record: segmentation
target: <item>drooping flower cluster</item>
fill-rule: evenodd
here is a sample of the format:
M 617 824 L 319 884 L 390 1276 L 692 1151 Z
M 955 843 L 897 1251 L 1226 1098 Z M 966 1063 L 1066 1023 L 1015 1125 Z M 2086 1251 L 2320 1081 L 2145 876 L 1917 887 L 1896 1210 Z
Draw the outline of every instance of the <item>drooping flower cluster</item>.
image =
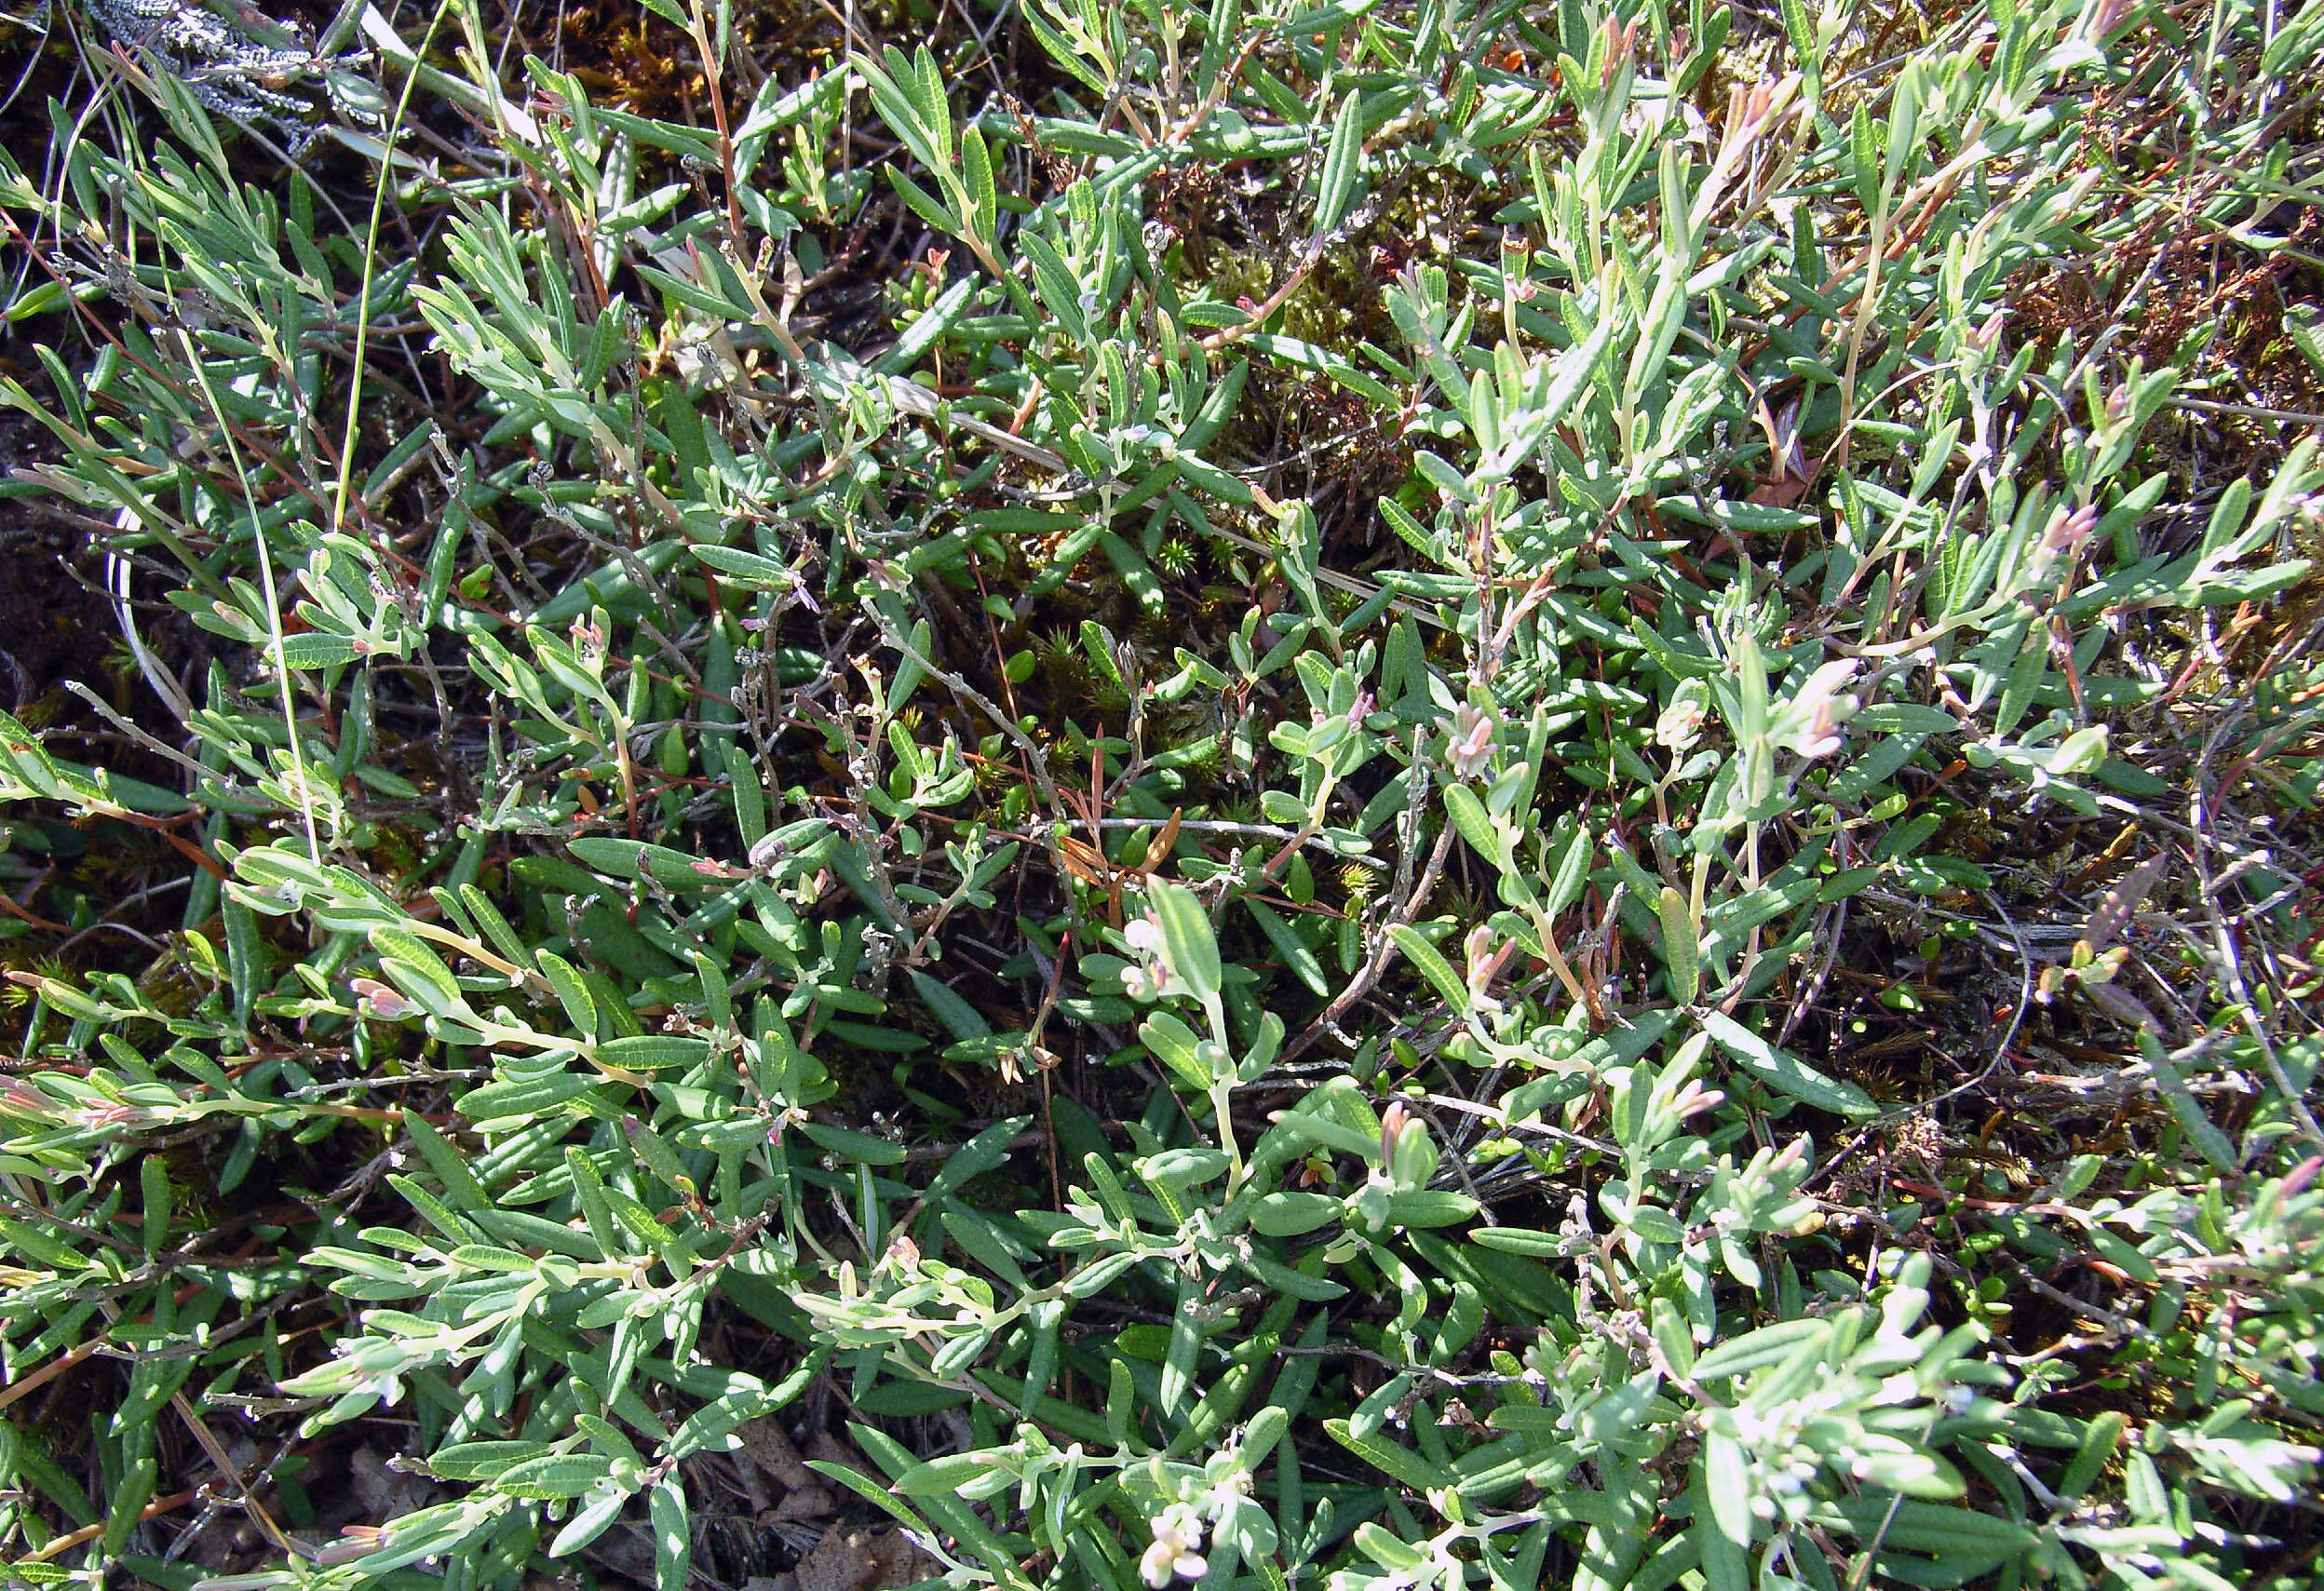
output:
M 1830 661 L 1817 667 L 1785 708 L 1774 739 L 1809 761 L 1828 756 L 1839 750 L 1843 741 L 1838 727 L 1853 715 L 1858 704 L 1856 697 L 1841 693 L 1861 668 L 1860 660 L 1844 658 Z
M 1158 1591 L 1169 1584 L 1174 1576 L 1190 1581 L 1199 1580 L 1208 1571 L 1208 1561 L 1201 1554 L 1206 1524 L 1199 1511 L 1191 1503 L 1178 1503 L 1170 1504 L 1151 1520 L 1152 1540 L 1141 1559 L 1141 1574 L 1147 1585 Z
M 1489 924 L 1480 924 L 1466 936 L 1463 946 L 1466 962 L 1466 982 L 1472 1008 L 1483 1014 L 1502 1010 L 1502 1003 L 1492 992 L 1493 984 L 1517 947 L 1515 940 L 1502 940 Z
M 1708 688 L 1701 680 L 1688 679 L 1680 684 L 1670 703 L 1657 717 L 1655 734 L 1656 744 L 1672 752 L 1683 752 L 1692 748 L 1699 739 L 1709 717 Z
M 1125 940 L 1140 960 L 1123 969 L 1120 975 L 1125 992 L 1135 1001 L 1157 1000 L 1185 991 L 1185 985 L 1169 961 L 1160 924 L 1150 913 L 1129 922 L 1122 933 Z
M 2071 513 L 2062 506 L 2057 508 L 2028 559 L 2025 581 L 2031 597 L 2033 587 L 2044 581 L 2061 558 L 2076 553 L 2097 525 L 2099 515 L 2096 505 L 2086 505 Z
M 1497 721 L 1493 714 L 1464 701 L 1456 711 L 1451 748 L 1451 762 L 1456 775 L 1464 779 L 1476 777 L 1489 766 Z

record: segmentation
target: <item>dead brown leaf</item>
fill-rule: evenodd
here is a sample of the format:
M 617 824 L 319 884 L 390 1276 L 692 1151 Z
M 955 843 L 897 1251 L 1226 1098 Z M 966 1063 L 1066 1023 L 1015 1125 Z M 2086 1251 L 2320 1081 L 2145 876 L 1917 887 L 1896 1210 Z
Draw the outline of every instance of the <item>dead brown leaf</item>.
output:
M 802 1560 L 795 1574 L 797 1591 L 887 1591 L 924 1581 L 941 1571 L 941 1565 L 893 1528 L 872 1529 L 833 1529 Z

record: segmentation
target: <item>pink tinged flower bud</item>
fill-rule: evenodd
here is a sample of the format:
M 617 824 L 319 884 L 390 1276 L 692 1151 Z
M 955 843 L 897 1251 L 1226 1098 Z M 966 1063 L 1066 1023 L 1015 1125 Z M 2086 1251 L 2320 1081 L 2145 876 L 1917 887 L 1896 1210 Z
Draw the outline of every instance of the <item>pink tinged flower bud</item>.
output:
M 2281 1186 L 2280 1198 L 2286 1200 L 2295 1197 L 2304 1191 L 2316 1180 L 2319 1170 L 2324 1170 L 2324 1155 L 2310 1156 L 2286 1176 Z
M 1473 1006 L 1481 1011 L 1498 1011 L 1502 1004 L 1491 994 L 1491 986 L 1515 948 L 1513 940 L 1494 946 L 1495 936 L 1490 926 L 1481 924 L 1471 929 L 1463 942 L 1466 966 L 1466 985 Z
M 417 1010 L 415 1004 L 388 985 L 364 977 L 351 979 L 351 987 L 358 997 L 359 1009 L 367 1016 L 394 1021 Z
M 313 1561 L 319 1566 L 331 1566 L 351 1562 L 378 1551 L 385 1533 L 381 1527 L 348 1525 L 342 1527 L 342 1539 L 327 1545 L 315 1554 Z
M 1381 1119 L 1381 1151 L 1384 1163 L 1393 1160 L 1397 1145 L 1412 1117 L 1399 1099 L 1392 1102 L 1383 1113 Z
M 606 640 L 603 630 L 585 616 L 576 618 L 572 624 L 569 634 L 576 657 L 584 667 L 594 669 L 604 658 L 606 648 Z
M 1464 702 L 1456 713 L 1452 751 L 1452 763 L 1456 774 L 1463 778 L 1475 777 L 1487 767 L 1496 725 L 1493 716 Z
M 2042 539 L 2042 546 L 2054 554 L 2076 548 L 2090 534 L 2100 518 L 2096 505 L 2086 505 L 2068 515 L 2061 509 L 2054 516 Z
M 1687 750 L 1697 741 L 1707 720 L 1705 706 L 1696 696 L 1682 693 L 1658 715 L 1655 734 L 1656 743 L 1664 748 L 1675 752 Z
M 1681 1120 L 1723 1103 L 1726 1097 L 1721 1089 L 1706 1088 L 1700 1079 L 1690 1079 L 1671 1101 L 1671 1111 Z
M 12 1081 L 0 1087 L 0 1112 L 38 1119 L 55 1119 L 61 1114 L 60 1108 L 46 1096 L 24 1085 Z
M 1621 69 L 1631 58 L 1639 23 L 1634 20 L 1626 25 L 1608 15 L 1602 30 L 1607 45 L 1607 55 L 1601 73 L 1601 90 L 1609 87 Z
M 2029 582 L 2041 579 L 2060 558 L 2075 552 L 2088 538 L 2098 521 L 2099 514 L 2095 505 L 2086 505 L 2071 513 L 2062 506 L 2056 510 L 2029 558 L 2027 578 Z
M 1817 667 L 1794 699 L 1794 708 L 1803 720 L 1797 748 L 1801 755 L 1811 760 L 1833 754 L 1842 747 L 1838 722 L 1854 711 L 1854 700 L 1838 694 L 1862 667 L 1858 659 L 1835 659 Z

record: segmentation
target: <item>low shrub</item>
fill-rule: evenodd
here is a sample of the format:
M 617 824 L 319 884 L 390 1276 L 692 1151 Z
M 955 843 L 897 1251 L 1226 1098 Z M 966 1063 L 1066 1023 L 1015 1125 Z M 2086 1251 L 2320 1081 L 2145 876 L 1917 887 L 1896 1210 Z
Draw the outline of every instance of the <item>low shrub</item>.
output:
M 2314 1548 L 2324 1197 L 2315 1112 L 2317 458 L 2286 392 L 2313 391 L 2318 7 L 2012 0 L 1919 14 L 1466 0 L 1061 0 L 823 21 L 649 0 L 634 36 L 682 64 L 503 58 L 522 23 L 453 0 L 414 22 L 355 6 L 318 40 L 238 24 L 140 39 L 76 16 L 101 88 L 0 170 L 22 361 L 0 392 L 43 430 L 13 500 L 85 537 L 118 664 L 0 717 L 17 1044 L 0 1101 L 0 1544 L 27 1584 L 310 1588 L 723 1582 L 711 1526 L 761 1509 L 847 1585 L 1421 1589 L 2304 1584 Z M 652 64 L 687 83 L 680 107 L 621 89 Z

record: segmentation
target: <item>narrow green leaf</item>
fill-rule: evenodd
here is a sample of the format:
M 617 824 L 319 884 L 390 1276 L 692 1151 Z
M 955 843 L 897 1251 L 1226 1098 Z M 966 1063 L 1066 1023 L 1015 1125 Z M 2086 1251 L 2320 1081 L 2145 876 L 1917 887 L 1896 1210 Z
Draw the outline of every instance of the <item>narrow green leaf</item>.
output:
M 1780 1093 L 1832 1113 L 1858 1117 L 1876 1114 L 1879 1107 L 1858 1088 L 1818 1072 L 1789 1052 L 1777 1048 L 1722 1013 L 1711 1011 L 1701 1014 L 1704 1028 L 1727 1054 L 1743 1068 Z
M 969 231 L 989 243 L 993 235 L 998 207 L 991 154 L 981 132 L 972 125 L 964 129 L 962 140 L 963 170 L 966 193 L 969 203 Z
M 630 1493 L 608 1481 L 601 1484 L 551 1541 L 547 1552 L 551 1559 L 567 1557 L 590 1544 L 618 1517 Z
M 1159 928 L 1169 964 L 1196 998 L 1207 1003 L 1217 997 L 1222 989 L 1220 955 L 1209 919 L 1198 897 L 1183 885 L 1157 878 L 1147 887 L 1147 900 Z
M 1469 786 L 1455 783 L 1447 785 L 1442 791 L 1447 815 L 1462 837 L 1483 861 L 1505 870 L 1510 865 L 1509 854 L 1497 833 L 1482 802 Z
M 1753 1516 L 1750 1504 L 1755 1490 L 1750 1466 L 1740 1446 L 1731 1437 L 1715 1428 L 1705 1431 L 1702 1443 L 1703 1465 L 1696 1496 L 1708 1503 L 1709 1514 L 1721 1535 L 1736 1547 L 1750 1545 Z
M 686 1591 L 691 1554 L 691 1525 L 680 1474 L 672 1468 L 655 1483 L 649 1500 L 650 1523 L 655 1539 L 655 1591 Z
M 1286 966 L 1316 995 L 1328 998 L 1332 991 L 1324 973 L 1321 962 L 1314 951 L 1300 939 L 1295 929 L 1281 915 L 1261 901 L 1246 897 L 1243 904 L 1282 959 Z
M 534 951 L 534 961 L 549 983 L 576 1035 L 585 1040 L 595 1040 L 599 1031 L 597 1009 L 584 980 L 572 965 L 549 951 L 544 949 Z
M 1347 1419 L 1331 1419 L 1323 1422 L 1327 1433 L 1348 1450 L 1398 1482 L 1424 1492 L 1431 1489 L 1453 1487 L 1457 1478 L 1411 1449 L 1375 1436 L 1358 1437 L 1352 1433 Z
M 1319 237 L 1329 236 L 1344 219 L 1359 177 L 1362 147 L 1361 93 L 1352 89 L 1341 105 L 1318 179 L 1314 235 Z
M 1676 888 L 1666 885 L 1660 893 L 1658 916 L 1670 994 L 1681 1005 L 1693 1005 L 1699 989 L 1698 947 L 1695 926 L 1687 900 Z
M 1787 1359 L 1808 1340 L 1824 1338 L 1831 1328 L 1828 1320 L 1805 1318 L 1773 1324 L 1713 1345 L 1697 1361 L 1692 1375 L 1698 1382 L 1743 1374 Z
M 1391 936 L 1399 950 L 1456 1014 L 1465 1013 L 1470 1003 L 1466 986 L 1432 942 L 1413 927 L 1401 923 L 1391 925 Z
M 597 1046 L 597 1058 L 608 1066 L 632 1071 L 660 1070 L 696 1064 L 709 1058 L 711 1047 L 709 1040 L 678 1035 L 646 1034 L 614 1039 Z
M 1561 1258 L 1564 1256 L 1568 1240 L 1557 1234 L 1543 1231 L 1505 1227 L 1480 1227 L 1467 1234 L 1469 1240 L 1483 1247 L 1508 1253 L 1546 1258 Z

